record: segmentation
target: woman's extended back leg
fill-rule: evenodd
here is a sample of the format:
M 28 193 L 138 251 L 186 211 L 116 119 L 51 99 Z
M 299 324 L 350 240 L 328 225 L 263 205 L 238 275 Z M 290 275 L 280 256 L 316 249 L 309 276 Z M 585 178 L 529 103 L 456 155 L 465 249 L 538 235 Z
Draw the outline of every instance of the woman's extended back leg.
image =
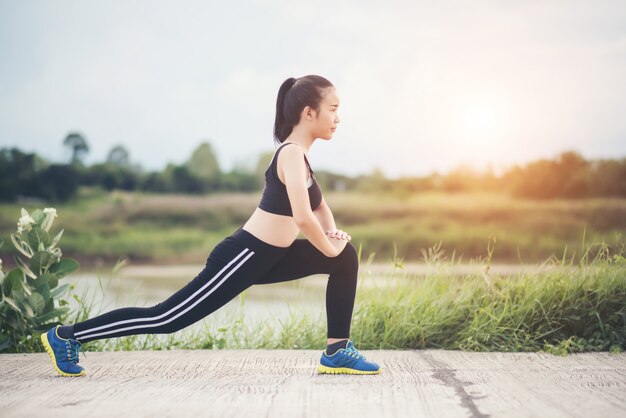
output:
M 218 309 L 254 283 L 254 279 L 266 273 L 279 258 L 281 254 L 274 256 L 266 254 L 251 246 L 247 246 L 231 236 L 219 243 L 211 253 L 204 268 L 192 281 L 162 302 L 150 307 L 130 307 L 116 309 L 85 321 L 74 324 L 74 334 L 76 339 L 82 343 L 97 339 L 117 337 L 138 334 L 153 334 L 172 333 L 182 329 L 198 321 Z

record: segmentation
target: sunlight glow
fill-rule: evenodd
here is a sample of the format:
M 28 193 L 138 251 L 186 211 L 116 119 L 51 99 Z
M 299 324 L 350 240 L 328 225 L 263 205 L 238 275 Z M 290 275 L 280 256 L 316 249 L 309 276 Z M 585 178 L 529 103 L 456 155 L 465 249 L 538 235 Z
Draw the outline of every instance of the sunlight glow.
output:
M 476 108 L 474 109 L 470 109 L 467 113 L 467 126 L 470 132 L 483 133 L 491 133 L 495 128 L 496 121 L 496 117 L 495 113 L 492 109 L 486 108 Z

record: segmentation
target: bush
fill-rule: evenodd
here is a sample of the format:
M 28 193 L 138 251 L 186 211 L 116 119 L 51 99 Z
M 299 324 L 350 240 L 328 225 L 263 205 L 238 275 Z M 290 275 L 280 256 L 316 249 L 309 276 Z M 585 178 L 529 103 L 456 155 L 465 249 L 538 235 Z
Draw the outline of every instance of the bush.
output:
M 17 234 L 11 234 L 11 240 L 16 248 L 27 260 L 14 256 L 17 267 L 5 275 L 2 271 L 2 264 L 0 259 L 0 352 L 30 352 L 41 351 L 39 338 L 33 338 L 33 334 L 44 332 L 67 316 L 69 309 L 67 300 L 61 299 L 68 290 L 69 284 L 59 285 L 59 280 L 78 268 L 78 264 L 75 260 L 63 258 L 61 251 L 57 246 L 62 235 L 63 229 L 52 238 L 49 232 L 57 212 L 51 207 L 43 210 L 35 210 L 31 215 L 24 208 L 18 224 Z M 55 299 L 59 299 L 59 306 L 55 306 Z

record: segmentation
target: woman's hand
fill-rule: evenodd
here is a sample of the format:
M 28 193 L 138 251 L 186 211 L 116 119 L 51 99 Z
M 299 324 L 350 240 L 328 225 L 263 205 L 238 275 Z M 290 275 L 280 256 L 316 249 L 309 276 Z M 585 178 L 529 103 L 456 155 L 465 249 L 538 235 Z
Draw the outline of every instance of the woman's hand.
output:
M 334 238 L 340 240 L 345 240 L 349 241 L 351 240 L 351 236 L 347 234 L 347 233 L 339 229 L 335 229 L 337 230 L 332 230 L 326 231 L 326 235 L 330 238 Z
M 326 231 L 326 234 L 330 240 L 331 244 L 335 247 L 336 253 L 334 256 L 338 256 L 344 249 L 347 244 L 352 238 L 345 232 L 341 230 L 336 229 L 334 230 L 330 230 Z
M 335 250 L 334 254 L 333 254 L 329 257 L 335 257 L 342 253 L 348 243 L 348 240 L 342 239 L 330 239 L 330 241 Z

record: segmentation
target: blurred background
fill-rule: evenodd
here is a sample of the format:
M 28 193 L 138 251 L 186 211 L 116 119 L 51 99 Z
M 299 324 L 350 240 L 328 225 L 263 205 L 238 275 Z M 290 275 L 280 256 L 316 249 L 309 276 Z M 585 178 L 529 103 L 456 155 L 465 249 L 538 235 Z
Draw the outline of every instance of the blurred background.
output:
M 307 2 L 250 0 L 233 3 L 210 1 L 113 1 L 15 2 L 0 0 L 0 236 L 5 242 L 0 254 L 7 268 L 13 264 L 10 234 L 15 232 L 21 209 L 55 207 L 59 213 L 53 230 L 65 229 L 61 244 L 64 256 L 78 259 L 86 286 L 93 286 L 96 270 L 126 259 L 126 277 L 165 284 L 145 300 L 159 300 L 198 273 L 214 245 L 245 222 L 260 200 L 265 172 L 274 151 L 272 135 L 277 89 L 286 78 L 318 73 L 334 83 L 340 100 L 338 129 L 331 141 L 316 141 L 309 157 L 339 228 L 348 232 L 371 269 L 402 268 L 418 270 L 430 260 L 489 261 L 504 268 L 541 263 L 553 257 L 580 257 L 581 240 L 605 242 L 612 250 L 624 245 L 626 221 L 626 3 L 619 1 L 506 1 L 329 1 Z

